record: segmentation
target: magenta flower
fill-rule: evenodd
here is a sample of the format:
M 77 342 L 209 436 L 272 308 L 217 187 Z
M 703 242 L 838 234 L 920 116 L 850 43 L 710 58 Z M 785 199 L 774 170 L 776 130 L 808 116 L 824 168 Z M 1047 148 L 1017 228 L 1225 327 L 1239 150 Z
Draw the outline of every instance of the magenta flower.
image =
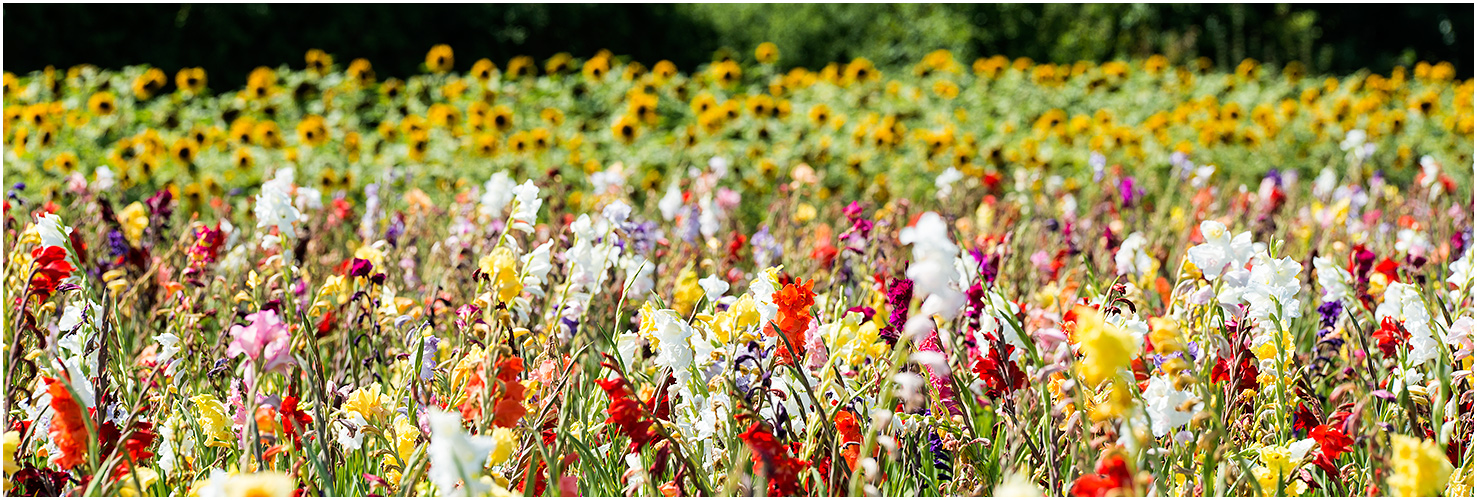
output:
M 245 355 L 264 372 L 280 371 L 285 372 L 287 367 L 296 365 L 290 349 L 291 336 L 286 324 L 282 322 L 274 310 L 263 310 L 245 317 L 250 324 L 232 326 L 231 333 L 233 338 L 227 350 L 227 356 L 234 357 Z

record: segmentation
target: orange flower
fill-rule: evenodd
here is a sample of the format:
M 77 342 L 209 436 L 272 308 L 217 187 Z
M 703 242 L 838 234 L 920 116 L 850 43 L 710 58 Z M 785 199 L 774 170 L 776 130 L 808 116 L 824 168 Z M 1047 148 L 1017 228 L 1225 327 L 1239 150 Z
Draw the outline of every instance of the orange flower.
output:
M 55 414 L 49 428 L 49 434 L 61 453 L 56 459 L 57 466 L 63 470 L 71 469 L 84 462 L 88 449 L 88 443 L 91 437 L 84 422 L 85 414 L 68 389 L 65 381 L 43 377 L 43 381 L 49 385 L 47 391 L 51 396 L 51 403 Z
M 801 354 L 798 350 L 803 349 L 805 342 L 805 334 L 812 318 L 809 309 L 814 303 L 815 293 L 811 290 L 815 281 L 811 280 L 803 283 L 798 282 L 789 284 L 773 295 L 773 299 L 779 310 L 776 321 L 765 326 L 765 334 L 771 336 L 783 333 L 783 338 L 778 344 L 777 356 L 780 363 L 789 363 Z M 779 332 L 775 332 L 775 323 L 779 324 Z M 797 350 L 792 352 L 791 347 Z
M 523 403 L 526 390 L 519 376 L 524 370 L 522 358 L 512 357 L 501 360 L 497 365 L 495 377 L 505 389 L 492 403 L 493 424 L 500 427 L 511 428 L 528 412 Z M 486 361 L 482 361 L 474 372 L 466 388 L 468 397 L 460 407 L 464 420 L 474 420 L 481 418 L 483 409 L 480 397 L 486 383 L 482 377 Z

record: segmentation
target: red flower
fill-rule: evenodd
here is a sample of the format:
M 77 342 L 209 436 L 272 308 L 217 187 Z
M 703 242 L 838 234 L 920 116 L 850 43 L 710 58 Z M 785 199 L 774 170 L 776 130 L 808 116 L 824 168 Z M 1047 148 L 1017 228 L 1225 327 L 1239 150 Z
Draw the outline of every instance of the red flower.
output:
M 311 423 L 312 419 L 310 415 L 297 409 L 299 399 L 293 395 L 284 398 L 280 406 L 281 423 L 284 434 L 292 439 L 295 445 L 300 446 L 302 433 L 307 430 L 307 424 Z
M 1079 478 L 1074 484 L 1070 492 L 1070 496 L 1079 496 L 1100 497 L 1108 495 L 1116 490 L 1125 489 L 1119 494 L 1132 494 L 1132 477 L 1123 458 L 1117 454 L 1103 459 L 1099 463 L 1096 470 L 1096 474 L 1086 474 Z
M 836 415 L 834 421 L 842 442 L 842 449 L 841 453 L 849 469 L 854 472 L 859 455 L 862 438 L 859 421 L 849 410 L 841 410 Z
M 1320 446 L 1321 451 L 1330 456 L 1330 458 L 1337 459 L 1340 454 L 1351 451 L 1351 447 L 1353 440 L 1337 427 L 1326 425 L 1320 425 L 1311 430 L 1310 437 L 1317 441 Z
M 1232 372 L 1226 358 L 1219 358 L 1212 369 L 1212 383 L 1221 383 L 1230 381 L 1233 375 L 1236 377 L 1236 391 L 1254 390 L 1260 386 L 1257 380 L 1260 371 L 1255 364 L 1251 362 L 1249 357 L 1242 357 L 1239 364 L 1239 368 Z
M 71 469 L 84 462 L 88 449 L 88 444 L 91 438 L 84 421 L 86 414 L 73 397 L 64 380 L 58 380 L 43 376 L 43 380 L 48 386 L 47 391 L 50 395 L 54 415 L 49 428 L 49 435 L 60 450 L 60 454 L 56 459 L 57 466 L 63 469 Z
M 1406 341 L 1410 336 L 1399 322 L 1390 317 L 1387 317 L 1381 320 L 1381 328 L 1373 333 L 1377 341 L 1377 346 L 1383 352 L 1386 357 L 1395 357 L 1397 347 Z
M 602 379 L 596 381 L 611 399 L 607 412 L 608 416 L 604 423 L 615 425 L 620 432 L 631 439 L 630 449 L 633 453 L 652 441 L 655 435 L 651 429 L 654 422 L 646 418 L 641 404 L 635 397 L 628 382 L 620 377 L 612 379 Z
M 766 427 L 765 422 L 754 422 L 747 432 L 741 433 L 740 437 L 752 451 L 756 474 L 763 472 L 769 479 L 768 496 L 774 497 L 779 496 L 787 497 L 794 496 L 800 491 L 800 474 L 810 466 L 810 462 L 794 458 Z
M 38 267 L 31 282 L 31 291 L 45 298 L 50 296 L 63 279 L 68 278 L 75 269 L 66 259 L 67 255 L 65 248 L 58 246 L 51 246 L 32 250 L 32 257 Z
M 798 358 L 801 353 L 797 351 L 792 351 L 791 347 L 798 350 L 805 346 L 805 333 L 812 318 L 809 309 L 814 303 L 815 294 L 812 290 L 814 280 L 802 283 L 786 284 L 783 289 L 773 294 L 773 300 L 778 307 L 779 311 L 775 322 L 765 326 L 765 334 L 771 336 L 782 334 L 784 338 L 778 344 L 777 356 L 780 363 L 790 363 L 793 358 Z M 774 327 L 778 324 L 778 333 Z
M 986 395 L 992 399 L 1007 395 L 1022 387 L 1026 379 L 1026 375 L 1017 363 L 1009 361 L 1011 355 L 1016 348 L 1012 345 L 1005 345 L 1005 349 L 1002 353 L 997 345 L 991 344 L 986 350 L 984 346 L 979 346 L 981 352 L 987 352 L 986 356 L 976 356 L 972 367 L 974 372 L 987 386 Z
M 511 428 L 528 412 L 523 404 L 526 389 L 518 377 L 524 370 L 521 358 L 509 357 L 498 362 L 495 374 L 495 378 L 503 388 L 502 393 L 492 400 L 493 424 L 500 427 Z M 475 369 L 466 387 L 467 398 L 460 407 L 464 420 L 477 420 L 484 414 L 480 396 L 486 387 L 486 382 L 482 377 L 487 361 L 483 360 Z

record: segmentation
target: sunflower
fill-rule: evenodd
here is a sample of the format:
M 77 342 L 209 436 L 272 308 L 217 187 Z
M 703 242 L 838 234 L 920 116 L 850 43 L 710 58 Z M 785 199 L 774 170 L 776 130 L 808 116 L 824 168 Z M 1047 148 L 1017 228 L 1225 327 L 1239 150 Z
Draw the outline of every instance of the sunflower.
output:
M 557 108 L 551 107 L 541 110 L 540 115 L 542 120 L 556 127 L 564 123 L 565 116 L 563 112 Z
M 333 60 L 332 56 L 319 49 L 315 48 L 307 51 L 305 55 L 305 61 L 309 72 L 315 75 L 320 76 L 324 75 L 331 71 Z
M 530 139 L 527 132 L 519 131 L 509 136 L 507 142 L 509 149 L 515 153 L 520 154 L 528 152 L 531 148 L 530 143 Z
M 639 133 L 637 119 L 628 114 L 620 117 L 611 127 L 612 133 L 615 138 L 625 144 L 630 144 L 635 140 Z
M 18 85 L 18 80 L 15 74 L 8 72 L 3 72 L 3 97 L 7 99 L 10 98 Z
M 175 141 L 170 152 L 170 157 L 184 164 L 192 164 L 200 149 L 200 144 L 189 138 L 182 138 Z
M 73 153 L 69 151 L 65 151 L 58 154 L 46 163 L 51 170 L 58 170 L 63 173 L 71 173 L 76 169 L 79 163 L 78 157 Z
M 554 145 L 554 139 L 548 129 L 542 127 L 538 127 L 529 131 L 529 142 L 536 152 L 541 152 L 546 151 Z
M 280 148 L 283 144 L 280 130 L 276 123 L 271 121 L 263 121 L 255 125 L 251 133 L 251 140 L 253 144 L 271 149 Z
M 385 81 L 380 87 L 381 94 L 390 102 L 396 102 L 400 97 L 404 90 L 404 85 L 399 79 L 391 78 Z
M 104 116 L 113 114 L 117 109 L 116 100 L 112 92 L 102 91 L 93 94 L 88 101 L 88 108 L 94 114 Z
M 657 83 L 665 83 L 677 74 L 677 68 L 674 63 L 668 60 L 661 60 L 653 66 L 651 73 Z
M 312 147 L 320 146 L 328 141 L 328 132 L 325 121 L 321 116 L 315 115 L 309 115 L 299 122 L 296 129 L 299 139 L 302 143 Z
M 372 85 L 375 81 L 376 77 L 372 65 L 367 59 L 361 58 L 355 58 L 350 64 L 346 71 L 346 75 L 350 81 L 356 82 L 361 86 L 365 86 Z
M 763 42 L 757 46 L 754 53 L 756 60 L 763 64 L 773 64 L 778 61 L 780 54 L 777 45 L 771 42 Z
M 475 154 L 481 157 L 491 157 L 497 152 L 497 139 L 495 135 L 488 133 L 483 134 L 479 134 L 474 138 L 473 145 L 473 150 Z
M 533 58 L 529 56 L 518 56 L 511 59 L 507 66 L 507 73 L 513 77 L 518 77 L 535 76 L 536 72 Z
M 694 113 L 700 115 L 716 108 L 718 103 L 716 97 L 709 93 L 703 92 L 694 97 L 690 104 L 690 107 Z
M 932 89 L 934 93 L 940 97 L 951 100 L 958 96 L 960 89 L 957 84 L 950 80 L 942 79 L 935 81 Z
M 773 99 L 767 95 L 760 94 L 749 97 L 746 103 L 746 109 L 752 114 L 757 117 L 766 117 L 771 115 L 775 106 Z
M 167 83 L 167 79 L 163 71 L 157 68 L 150 68 L 134 80 L 132 87 L 134 93 L 137 98 L 141 100 L 145 100 L 150 98 L 164 88 Z
M 238 144 L 248 144 L 251 142 L 252 132 L 255 126 L 255 120 L 248 116 L 241 116 L 234 120 L 230 126 L 228 134 L 228 140 Z
M 484 58 L 475 62 L 471 68 L 470 75 L 473 79 L 483 83 L 490 81 L 493 75 L 497 70 L 496 65 L 490 59 Z
M 246 94 L 248 98 L 257 99 L 265 99 L 270 93 L 270 89 L 276 82 L 276 73 L 270 68 L 262 66 L 255 69 L 249 74 L 246 90 Z
M 407 135 L 409 139 L 408 154 L 410 160 L 419 162 L 423 160 L 429 148 L 429 134 L 425 131 L 418 131 Z
M 456 108 L 443 103 L 436 103 L 431 106 L 427 113 L 430 125 L 454 130 L 458 126 L 460 119 L 460 115 Z
M 178 71 L 175 78 L 176 86 L 182 91 L 186 91 L 193 94 L 201 92 L 205 88 L 206 80 L 206 71 L 202 68 L 197 67 L 195 68 L 185 68 Z
M 880 79 L 881 75 L 877 70 L 871 61 L 865 58 L 856 58 L 846 65 L 843 75 L 843 84 L 848 85 L 852 83 L 875 81 Z
M 486 121 L 499 131 L 508 131 L 513 125 L 513 112 L 507 105 L 498 105 L 492 109 Z
M 248 170 L 254 166 L 254 157 L 248 148 L 240 147 L 233 150 L 231 164 L 236 168 L 243 171 Z
M 560 52 L 546 60 L 544 66 L 546 74 L 551 75 L 555 75 L 560 74 L 570 69 L 573 57 L 567 52 Z
M 715 63 L 711 65 L 709 71 L 715 82 L 724 87 L 728 87 L 739 81 L 742 75 L 742 68 L 735 62 L 731 60 L 726 60 Z
M 599 82 L 603 81 L 610 71 L 610 61 L 608 57 L 596 56 L 585 61 L 582 68 L 582 72 L 585 79 L 592 82 Z
M 445 44 L 439 44 L 432 47 L 428 52 L 425 59 L 425 65 L 427 70 L 438 74 L 447 72 L 452 69 L 454 62 L 453 52 L 450 46 Z

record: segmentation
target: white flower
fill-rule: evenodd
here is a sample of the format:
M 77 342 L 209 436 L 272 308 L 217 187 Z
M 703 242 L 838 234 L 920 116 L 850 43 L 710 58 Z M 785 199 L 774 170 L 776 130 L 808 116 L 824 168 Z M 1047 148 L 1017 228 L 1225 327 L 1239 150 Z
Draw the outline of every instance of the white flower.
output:
M 937 197 L 941 200 L 945 199 L 951 194 L 953 185 L 964 177 L 960 171 L 950 166 L 935 179 L 935 186 L 937 190 Z
M 531 180 L 525 182 L 513 190 L 515 195 L 513 212 L 509 221 L 512 228 L 528 233 L 533 231 L 533 225 L 537 219 L 537 213 L 542 205 L 542 200 L 539 196 L 539 189 Z
M 683 202 L 683 197 L 681 192 L 675 183 L 670 185 L 665 194 L 658 203 L 658 207 L 665 221 L 669 221 L 673 220 L 677 212 L 681 207 Z
M 618 200 L 607 205 L 602 212 L 602 216 L 612 223 L 618 226 L 625 222 L 628 219 L 631 212 L 631 207 L 625 203 Z
M 1137 275 L 1150 272 L 1156 264 L 1155 260 L 1144 251 L 1147 241 L 1141 232 L 1134 232 L 1124 240 L 1114 258 L 1118 275 L 1131 274 Z
M 921 216 L 915 225 L 902 229 L 899 234 L 899 242 L 912 246 L 913 262 L 906 271 L 906 276 L 914 282 L 915 293 L 924 299 L 920 312 L 914 319 L 923 318 L 918 321 L 910 320 L 907 329 L 912 335 L 932 327 L 931 315 L 939 314 L 950 320 L 956 316 L 964 305 L 965 297 L 955 286 L 960 277 L 954 263 L 960 249 L 949 239 L 947 225 L 936 212 L 927 212 Z
M 1395 249 L 1400 252 L 1406 252 L 1413 256 L 1420 257 L 1435 249 L 1426 235 L 1412 229 L 1402 229 L 1397 234 L 1397 241 L 1395 245 Z
M 317 189 L 306 187 L 297 188 L 296 207 L 302 212 L 321 210 L 323 207 L 321 192 Z
M 709 160 L 708 165 L 714 172 L 716 177 L 720 179 L 724 177 L 728 174 L 729 167 L 729 163 L 727 159 L 723 157 L 718 157 L 714 156 Z
M 621 193 L 624 187 L 626 175 L 624 171 L 623 163 L 619 162 L 615 162 L 608 169 L 596 172 L 588 176 L 593 187 L 592 194 L 598 195 L 610 193 L 615 194 Z
M 369 424 L 358 411 L 351 411 L 343 417 L 332 422 L 336 442 L 342 447 L 350 451 L 359 450 L 362 446 L 364 438 L 363 429 Z
M 1204 408 L 1204 402 L 1198 402 L 1191 408 L 1180 409 L 1189 401 L 1195 398 L 1194 392 L 1187 390 L 1175 390 L 1172 382 L 1165 377 L 1160 376 L 1151 378 L 1147 387 L 1143 394 L 1151 422 L 1152 431 L 1156 437 L 1162 437 L 1174 430 L 1189 423 L 1195 413 Z
M 178 345 L 180 338 L 174 334 L 167 332 L 152 337 L 160 346 L 156 353 L 156 363 L 161 364 L 167 363 L 176 354 L 181 351 Z
M 1247 316 L 1259 320 L 1261 329 L 1270 329 L 1274 327 L 1274 316 L 1279 320 L 1284 328 L 1289 326 L 1288 320 L 1301 316 L 1300 301 L 1297 297 L 1300 289 L 1299 274 L 1302 268 L 1301 264 L 1289 257 L 1273 259 L 1264 254 L 1254 259 L 1247 284 L 1241 298 L 1249 305 Z
M 1337 187 L 1337 176 L 1330 167 L 1324 167 L 1314 182 L 1313 192 L 1314 196 L 1321 199 L 1325 199 L 1334 192 Z
M 1188 249 L 1188 258 L 1204 275 L 1207 280 L 1213 280 L 1226 270 L 1227 266 L 1237 269 L 1242 268 L 1250 258 L 1254 249 L 1251 232 L 1244 232 L 1232 238 L 1225 225 L 1216 221 L 1208 220 L 1201 223 L 1200 230 L 1206 242 Z
M 1410 334 L 1410 353 L 1408 360 L 1412 366 L 1419 365 L 1438 357 L 1439 344 L 1433 336 L 1430 324 L 1431 318 L 1420 296 L 1418 289 L 1413 285 L 1397 282 L 1391 284 L 1386 288 L 1382 302 L 1375 311 L 1377 321 L 1382 321 L 1386 318 L 1391 318 L 1399 322 Z
M 276 227 L 282 235 L 288 238 L 296 238 L 296 233 L 292 224 L 303 219 L 300 211 L 294 206 L 290 195 L 293 172 L 292 168 L 285 168 L 277 171 L 275 178 L 263 184 L 254 210 L 258 223 L 256 227 Z
M 553 241 L 551 240 L 535 248 L 521 258 L 521 265 L 524 275 L 522 283 L 527 291 L 536 296 L 544 296 L 543 286 L 548 273 L 552 269 L 550 252 Z
M 626 297 L 634 299 L 640 298 L 652 290 L 656 284 L 653 277 L 656 265 L 643 256 L 632 254 L 621 258 L 621 266 L 626 274 Z
M 1336 264 L 1332 260 L 1322 257 L 1314 257 L 1314 263 L 1319 287 L 1323 290 L 1321 300 L 1325 302 L 1339 301 L 1345 304 L 1351 304 L 1354 299 L 1352 289 L 1349 285 L 1352 281 L 1352 276 L 1348 271 Z
M 1361 129 L 1354 129 L 1347 132 L 1345 138 L 1340 144 L 1340 148 L 1345 151 L 1362 149 L 1367 139 L 1367 132 Z
M 993 496 L 998 497 L 1011 497 L 1015 498 L 1026 497 L 1044 497 L 1044 492 L 1028 475 L 1019 473 L 1010 473 L 1005 478 L 1000 485 L 994 489 Z
M 490 490 L 489 485 L 480 481 L 484 466 L 496 444 L 491 436 L 470 436 L 463 430 L 461 414 L 438 411 L 433 409 L 428 414 L 431 435 L 429 448 L 430 468 L 428 477 L 437 487 L 439 496 L 478 496 Z M 455 487 L 459 482 L 463 484 L 461 488 Z
M 692 364 L 694 357 L 693 349 L 689 341 L 695 332 L 675 311 L 669 309 L 655 310 L 653 321 L 655 325 L 651 334 L 657 342 L 657 355 L 652 362 L 662 367 L 671 369 L 674 375 L 680 380 L 684 380 L 687 373 L 687 368 Z
M 64 249 L 70 248 L 69 243 L 69 236 L 73 228 L 62 225 L 59 215 L 49 213 L 43 216 L 37 217 L 36 227 L 41 240 L 41 246 L 45 247 L 58 246 Z M 68 253 L 70 256 L 70 249 Z
M 1460 304 L 1473 287 L 1474 253 L 1470 248 L 1463 255 L 1463 256 L 1450 264 L 1449 269 L 1449 277 L 1447 282 L 1456 288 L 1448 293 L 1452 304 Z
M 711 273 L 709 276 L 699 281 L 699 284 L 704 291 L 707 298 L 710 303 L 716 303 L 730 287 L 728 282 Z
M 500 215 L 507 204 L 513 200 L 513 191 L 516 185 L 506 171 L 501 171 L 493 174 L 484 185 L 480 200 L 479 211 L 485 215 L 495 217 Z
M 711 238 L 715 236 L 720 228 L 719 209 L 714 205 L 711 193 L 703 195 L 699 203 L 699 225 L 700 233 L 706 238 Z
M 1206 165 L 1193 169 L 1192 186 L 1198 188 L 1203 187 L 1209 182 L 1210 178 L 1215 172 L 1217 168 L 1215 165 Z
M 95 171 L 95 181 L 93 187 L 95 191 L 101 192 L 109 190 L 115 185 L 115 180 L 116 176 L 110 168 L 106 166 L 98 166 Z

